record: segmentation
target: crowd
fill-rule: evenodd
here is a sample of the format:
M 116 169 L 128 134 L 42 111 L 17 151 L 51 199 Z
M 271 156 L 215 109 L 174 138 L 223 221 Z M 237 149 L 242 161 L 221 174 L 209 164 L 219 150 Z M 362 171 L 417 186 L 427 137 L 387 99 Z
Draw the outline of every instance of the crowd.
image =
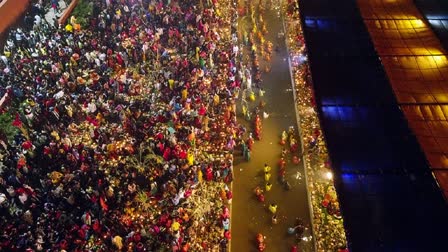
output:
M 229 184 L 233 180 L 232 152 L 236 142 L 243 141 L 244 129 L 236 123 L 235 103 L 242 77 L 237 74 L 236 53 L 231 34 L 235 29 L 236 12 L 230 0 L 215 1 L 93 0 L 93 12 L 86 27 L 81 27 L 74 16 L 60 28 L 43 27 L 40 22 L 12 31 L 0 61 L 0 161 L 0 250 L 7 251 L 165 251 L 226 251 L 230 239 L 229 210 L 232 194 Z M 37 17 L 42 11 L 40 5 L 34 5 Z
M 286 14 L 285 20 L 287 43 L 289 49 L 292 74 L 293 74 L 295 87 L 295 95 L 297 103 L 297 109 L 299 116 L 299 122 L 302 139 L 302 145 L 304 149 L 303 156 L 306 172 L 306 177 L 312 208 L 312 222 L 317 251 L 346 251 L 347 245 L 346 237 L 342 218 L 339 207 L 339 203 L 333 181 L 330 163 L 325 141 L 323 137 L 317 112 L 312 86 L 312 81 L 307 60 L 307 53 L 300 16 L 298 1 L 286 1 L 283 7 Z

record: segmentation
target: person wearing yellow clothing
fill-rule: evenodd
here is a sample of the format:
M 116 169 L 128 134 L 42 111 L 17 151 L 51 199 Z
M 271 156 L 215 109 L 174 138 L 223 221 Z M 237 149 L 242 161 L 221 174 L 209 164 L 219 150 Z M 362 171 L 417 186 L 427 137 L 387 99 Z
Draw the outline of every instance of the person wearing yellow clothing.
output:
M 56 140 L 54 141 L 59 141 L 60 139 L 59 133 L 57 131 L 53 131 L 49 134 Z
M 61 180 L 63 176 L 63 174 L 57 171 L 52 171 L 54 172 L 51 172 L 49 176 L 53 184 L 58 184 Z
M 65 30 L 68 32 L 73 32 L 73 26 L 71 24 L 67 24 L 65 27 Z
M 265 184 L 265 191 L 270 191 L 272 186 L 272 184 L 268 182 Z
M 122 237 L 117 235 L 118 236 L 116 236 L 112 239 L 112 243 L 116 246 L 118 250 L 121 250 L 123 247 L 123 239 Z
M 77 20 L 75 16 L 72 15 L 70 18 L 70 23 L 73 27 L 76 23 L 77 25 Z
M 213 102 L 214 106 L 217 106 L 220 102 L 220 98 L 218 94 L 215 94 L 213 98 Z
M 266 182 L 270 180 L 271 174 L 270 172 L 265 172 L 265 173 L 264 177 Z
M 257 51 L 257 47 L 254 43 L 251 47 L 252 52 L 255 53 Z
M 188 165 L 190 165 L 190 166 L 194 164 L 194 156 L 192 152 L 188 152 L 187 157 Z
M 174 88 L 174 80 L 173 79 L 169 79 L 168 82 L 170 90 L 173 90 Z
M 264 164 L 264 172 L 270 172 L 271 171 L 271 167 L 266 164 Z
M 196 61 L 199 61 L 199 53 L 200 49 L 201 48 L 197 47 L 195 49 L 195 55 Z
M 180 223 L 176 221 L 174 221 L 171 226 L 172 231 L 174 231 L 174 232 L 178 231 L 180 227 Z
M 188 90 L 185 88 L 181 90 L 181 97 L 184 102 L 187 98 L 188 94 Z
M 275 215 L 277 210 L 277 205 L 273 203 L 271 204 L 270 204 L 268 208 L 271 213 Z
M 203 174 L 201 170 L 199 168 L 198 173 L 198 182 L 201 183 L 202 183 L 203 179 Z

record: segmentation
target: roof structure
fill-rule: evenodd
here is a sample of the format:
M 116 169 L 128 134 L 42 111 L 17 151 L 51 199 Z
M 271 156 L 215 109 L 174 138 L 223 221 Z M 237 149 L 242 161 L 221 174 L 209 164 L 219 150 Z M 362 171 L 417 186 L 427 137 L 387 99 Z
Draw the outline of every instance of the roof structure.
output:
M 442 170 L 429 170 L 429 163 L 441 164 L 426 157 L 429 149 L 422 150 L 419 143 L 420 139 L 409 118 L 407 107 L 428 106 L 440 106 L 443 99 L 444 75 L 444 49 L 427 26 L 413 20 L 420 13 L 415 8 L 409 13 L 400 5 L 387 6 L 386 2 L 395 2 L 400 0 L 358 1 L 379 3 L 364 9 L 363 16 L 368 12 L 369 19 L 362 20 L 356 0 L 339 1 L 321 0 L 301 0 L 300 4 L 316 99 L 335 177 L 335 184 L 339 197 L 348 239 L 351 251 L 442 251 L 445 246 L 443 232 L 448 223 L 448 209 L 433 175 L 441 172 L 446 177 Z M 413 116 L 415 120 L 429 128 L 431 134 L 442 134 L 438 126 L 428 125 L 421 117 Z M 431 149 L 438 155 L 444 150 L 441 142 L 437 148 Z M 415 85 L 421 80 L 425 80 L 422 84 L 410 90 L 408 85 Z M 376 28 L 376 34 L 370 33 L 366 26 Z M 379 40 L 389 44 L 375 50 L 380 44 Z M 400 20 L 390 20 L 395 15 L 400 14 Z M 420 91 L 424 86 L 425 92 Z
M 433 171 L 438 170 L 434 174 L 445 195 L 448 196 L 448 186 L 447 175 L 443 173 L 448 171 L 448 153 L 444 149 L 444 142 L 448 137 L 448 122 L 444 110 L 448 101 L 448 62 L 446 50 L 423 16 L 411 0 L 386 0 L 366 1 L 358 0 L 358 4 L 365 23 L 372 38 L 373 43 L 377 52 L 380 57 L 397 100 L 403 111 L 413 132 L 416 136 L 425 154 L 430 166 Z
M 421 13 L 428 22 L 432 29 L 433 29 L 445 48 L 448 48 L 448 1 L 444 0 L 414 0 L 415 5 L 419 9 Z
M 0 26 L 0 37 L 4 37 L 5 36 L 7 31 L 23 14 L 28 7 L 31 1 L 27 0 L 6 0 L 4 1 L 0 1 L 0 15 L 1 19 Z

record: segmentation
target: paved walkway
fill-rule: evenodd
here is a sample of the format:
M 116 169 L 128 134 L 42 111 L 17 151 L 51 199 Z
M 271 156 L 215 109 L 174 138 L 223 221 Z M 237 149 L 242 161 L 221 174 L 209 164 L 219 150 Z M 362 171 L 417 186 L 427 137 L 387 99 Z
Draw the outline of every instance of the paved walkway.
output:
M 287 233 L 288 228 L 293 226 L 297 217 L 302 218 L 308 226 L 310 221 L 303 166 L 288 164 L 286 176 L 292 187 L 288 192 L 278 180 L 278 163 L 282 147 L 279 143 L 281 132 L 291 126 L 297 126 L 289 68 L 284 42 L 277 39 L 278 32 L 282 31 L 282 24 L 275 11 L 268 11 L 265 17 L 268 33 L 266 39 L 276 44 L 278 40 L 282 49 L 278 53 L 274 52 L 271 60 L 272 67 L 271 72 L 262 76 L 264 88 L 266 92 L 263 99 L 266 103 L 266 109 L 271 116 L 263 121 L 263 129 L 262 140 L 255 142 L 250 162 L 242 161 L 236 152 L 234 172 L 235 176 L 233 187 L 234 193 L 232 214 L 232 251 L 257 251 L 255 238 L 257 233 L 261 233 L 266 236 L 266 251 L 290 251 L 292 245 L 297 244 L 297 240 Z M 258 202 L 253 191 L 256 186 L 264 187 L 263 167 L 266 162 L 272 167 L 272 177 L 270 181 L 273 185 L 271 191 L 265 193 L 266 199 L 264 203 Z M 278 205 L 278 224 L 272 225 L 271 215 L 268 209 L 269 204 L 274 202 Z M 241 17 L 240 27 L 247 29 L 250 18 Z M 311 251 L 311 243 L 301 242 L 302 251 Z M 240 121 L 245 121 L 241 117 Z M 249 124 L 247 129 L 251 129 Z M 254 102 L 258 104 L 259 100 Z

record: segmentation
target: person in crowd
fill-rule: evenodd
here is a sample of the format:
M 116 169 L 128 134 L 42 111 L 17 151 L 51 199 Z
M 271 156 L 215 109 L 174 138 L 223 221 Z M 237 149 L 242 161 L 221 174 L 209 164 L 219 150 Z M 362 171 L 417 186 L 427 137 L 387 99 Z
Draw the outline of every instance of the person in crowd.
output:
M 7 50 L 0 62 L 0 116 L 5 126 L 0 131 L 0 150 L 1 160 L 0 179 L 0 251 L 34 251 L 138 250 L 144 247 L 150 251 L 165 249 L 198 251 L 226 246 L 230 237 L 228 218 L 218 219 L 223 206 L 231 200 L 231 192 L 226 192 L 227 201 L 211 195 L 212 205 L 201 213 L 195 212 L 202 200 L 194 194 L 200 192 L 207 195 L 202 188 L 217 192 L 233 179 L 233 150 L 236 143 L 243 140 L 244 135 L 237 137 L 238 124 L 233 104 L 238 80 L 234 60 L 231 56 L 233 49 L 232 40 L 225 38 L 225 29 L 234 23 L 232 6 L 221 6 L 213 0 L 198 9 L 199 1 L 170 1 L 130 0 L 114 1 L 92 0 L 94 15 L 87 18 L 87 25 L 82 26 L 77 18 L 70 19 L 59 28 L 43 26 L 43 17 L 32 15 L 35 24 L 11 31 Z M 58 2 L 51 1 L 53 8 L 58 9 Z

